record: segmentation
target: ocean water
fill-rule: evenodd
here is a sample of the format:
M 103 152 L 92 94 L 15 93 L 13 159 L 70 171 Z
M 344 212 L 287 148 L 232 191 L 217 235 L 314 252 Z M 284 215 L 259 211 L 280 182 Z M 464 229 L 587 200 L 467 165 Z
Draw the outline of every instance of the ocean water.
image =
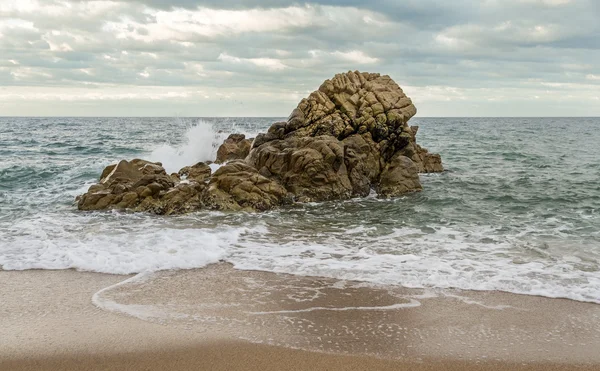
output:
M 433 152 L 441 153 L 446 173 L 421 175 L 424 191 L 388 201 L 370 197 L 346 201 L 295 205 L 264 213 L 225 213 L 210 211 L 168 217 L 126 212 L 79 212 L 73 200 L 97 180 L 104 167 L 121 159 L 141 158 L 162 161 L 169 172 L 198 161 L 214 159 L 217 147 L 231 131 L 254 135 L 280 119 L 268 118 L 0 118 L 0 266 L 6 270 L 45 269 L 73 269 L 119 274 L 202 267 L 221 260 L 232 263 L 235 268 L 337 278 L 408 287 L 426 287 L 495 290 L 600 303 L 600 118 L 414 118 L 410 124 L 420 126 L 418 142 Z

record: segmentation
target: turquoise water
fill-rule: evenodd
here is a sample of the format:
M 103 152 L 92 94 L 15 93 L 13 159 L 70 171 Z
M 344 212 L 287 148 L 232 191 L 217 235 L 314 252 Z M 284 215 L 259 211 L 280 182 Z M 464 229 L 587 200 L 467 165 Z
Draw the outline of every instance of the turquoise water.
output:
M 120 274 L 153 270 L 195 268 L 224 259 L 239 268 L 324 276 L 414 287 L 452 287 L 481 290 L 501 290 L 600 303 L 600 118 L 414 118 L 410 124 L 419 126 L 418 143 L 442 155 L 446 172 L 421 176 L 424 192 L 392 200 L 382 200 L 372 197 L 341 202 L 298 205 L 260 214 L 205 212 L 176 217 L 168 217 L 117 212 L 86 213 L 77 211 L 73 199 L 94 183 L 105 166 L 120 159 L 143 158 L 163 161 L 167 169 L 214 158 L 215 148 L 229 132 L 238 131 L 253 135 L 279 119 L 267 118 L 0 118 L 0 265 L 5 269 L 77 269 Z

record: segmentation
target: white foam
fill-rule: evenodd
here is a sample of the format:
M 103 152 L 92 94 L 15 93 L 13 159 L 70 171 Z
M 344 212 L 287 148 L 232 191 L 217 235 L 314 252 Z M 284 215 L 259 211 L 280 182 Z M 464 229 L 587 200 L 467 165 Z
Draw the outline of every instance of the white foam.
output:
M 365 306 L 343 307 L 311 307 L 302 309 L 292 310 L 269 311 L 253 312 L 248 312 L 248 314 L 256 315 L 275 314 L 279 314 L 300 313 L 318 311 L 382 311 L 413 308 L 418 307 L 422 304 L 420 302 L 414 299 L 410 299 L 409 303 L 398 303 L 385 306 Z
M 107 213 L 44 213 L 17 220 L 2 238 L 0 265 L 7 270 L 38 269 L 74 269 L 119 274 L 127 274 L 160 270 L 197 268 L 222 260 L 230 262 L 238 269 L 266 271 L 311 276 L 318 276 L 388 285 L 399 285 L 416 288 L 454 288 L 478 290 L 495 290 L 600 303 L 600 273 L 594 267 L 597 259 L 589 256 L 584 260 L 560 246 L 542 250 L 533 245 L 525 249 L 517 236 L 504 236 L 501 241 L 481 242 L 483 236 L 489 236 L 490 227 L 472 228 L 467 232 L 444 227 L 425 232 L 412 228 L 396 228 L 387 233 L 370 226 L 353 226 L 351 236 L 342 229 L 325 233 L 286 227 L 290 217 L 281 211 L 261 214 L 234 214 L 211 212 L 179 217 L 158 217 L 145 214 Z M 267 218 L 276 218 L 276 224 L 267 223 Z
M 118 303 L 112 300 L 104 298 L 103 294 L 113 289 L 127 284 L 144 282 L 152 278 L 153 273 L 140 273 L 130 278 L 122 281 L 118 283 L 105 288 L 95 293 L 92 297 L 92 303 L 101 309 L 112 312 L 130 315 L 143 320 L 147 320 L 161 318 L 167 318 L 169 314 L 160 310 L 155 305 L 144 305 L 134 304 L 130 305 Z
M 576 267 L 578 260 L 565 253 L 557 260 L 555 255 L 553 259 L 530 257 L 531 261 L 514 263 L 515 247 L 508 241 L 501 243 L 478 243 L 480 235 L 487 235 L 485 226 L 478 234 L 475 230 L 469 236 L 443 227 L 435 233 L 419 233 L 413 229 L 398 229 L 389 235 L 364 237 L 364 248 L 353 248 L 348 241 L 335 236 L 328 237 L 326 244 L 310 243 L 299 240 L 275 243 L 271 241 L 260 244 L 244 239 L 238 243 L 245 248 L 232 250 L 226 260 L 232 262 L 237 269 L 260 270 L 310 276 L 320 276 L 346 280 L 355 280 L 387 285 L 400 285 L 413 288 L 454 288 L 476 290 L 496 290 L 524 294 L 568 298 L 575 300 L 600 303 L 600 275 L 597 270 L 583 271 Z M 354 234 L 353 244 L 361 246 L 360 235 Z M 415 253 L 402 253 L 403 250 L 411 250 Z
M 211 163 L 210 165 L 209 163 L 210 170 L 211 168 L 211 173 L 213 173 L 217 170 L 223 165 L 221 164 Z
M 112 215 L 89 214 L 84 217 L 73 216 L 68 220 L 55 218 L 51 215 L 40 215 L 31 220 L 22 220 L 15 223 L 14 229 L 20 231 L 3 243 L 0 264 L 5 270 L 46 269 L 73 269 L 118 274 L 127 274 L 157 270 L 199 268 L 218 261 L 226 256 L 227 247 L 236 241 L 245 228 L 181 228 L 176 225 L 167 225 L 157 226 L 152 218 L 146 215 L 136 216 L 116 213 Z
M 200 120 L 197 124 L 188 128 L 185 134 L 184 142 L 180 145 L 176 146 L 166 143 L 152 151 L 149 157 L 150 161 L 157 161 L 162 162 L 163 166 L 168 173 L 176 172 L 185 166 L 189 166 L 201 161 L 214 161 L 218 147 L 226 137 L 227 133 L 218 132 L 212 125 L 204 121 Z

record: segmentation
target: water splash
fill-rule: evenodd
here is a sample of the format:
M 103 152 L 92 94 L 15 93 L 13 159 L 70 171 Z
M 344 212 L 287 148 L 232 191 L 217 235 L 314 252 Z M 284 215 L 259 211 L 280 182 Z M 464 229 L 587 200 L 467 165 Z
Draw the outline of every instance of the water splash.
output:
M 186 130 L 183 143 L 179 145 L 175 145 L 166 143 L 153 150 L 149 157 L 150 161 L 157 161 L 162 162 L 163 166 L 168 173 L 179 171 L 182 167 L 192 165 L 201 161 L 215 161 L 217 149 L 226 137 L 227 133 L 215 129 L 210 123 L 200 120 L 196 124 L 191 126 Z

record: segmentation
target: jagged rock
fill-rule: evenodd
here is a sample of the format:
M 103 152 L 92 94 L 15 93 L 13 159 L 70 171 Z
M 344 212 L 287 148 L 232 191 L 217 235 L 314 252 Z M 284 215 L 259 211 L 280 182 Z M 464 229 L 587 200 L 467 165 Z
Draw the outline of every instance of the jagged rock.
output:
M 414 160 L 419 166 L 405 167 L 404 172 L 415 171 L 410 179 L 416 178 L 418 182 L 406 182 L 394 192 L 421 190 L 417 171 L 441 171 L 441 160 L 415 144 L 415 134 L 407 124 L 408 120 L 416 114 L 416 109 L 410 100 L 390 77 L 369 73 L 349 72 L 325 81 L 320 88 L 301 101 L 287 121 L 273 124 L 266 134 L 261 134 L 255 139 L 252 150 L 246 161 L 264 175 L 277 180 L 300 201 L 318 201 L 368 195 L 372 187 L 377 185 L 383 172 L 397 153 L 410 146 L 414 153 Z
M 379 145 L 372 140 L 370 133 L 356 134 L 347 137 L 342 141 L 345 148 L 344 160 L 349 174 L 349 178 L 353 187 L 353 195 L 360 196 L 365 196 L 370 193 L 371 185 L 377 182 L 381 170 L 382 162 Z
M 422 167 L 419 168 L 420 172 L 425 173 L 429 173 L 442 172 L 444 171 L 440 154 L 433 154 L 429 153 L 426 149 L 419 147 L 422 151 L 420 155 L 422 162 Z
M 118 163 L 106 167 L 102 173 L 100 183 L 90 186 L 88 192 L 78 198 L 78 209 L 83 210 L 124 209 L 134 209 L 143 210 L 142 204 L 146 204 L 150 201 L 143 202 L 148 198 L 157 198 L 164 192 L 174 186 L 174 181 L 165 171 L 160 164 L 138 159 L 130 161 L 123 160 Z
M 128 161 L 122 160 L 117 164 L 111 165 L 104 169 L 100 178 L 100 183 L 91 186 L 87 193 L 78 198 L 78 207 L 82 210 L 99 210 L 109 208 L 113 205 L 120 205 L 123 198 L 123 193 L 129 193 L 134 183 L 141 179 L 144 175 L 138 168 Z M 127 195 L 126 201 L 130 201 L 131 195 Z
M 419 127 L 417 126 L 411 126 L 407 132 L 409 132 L 411 136 L 410 140 L 406 147 L 399 152 L 408 157 L 414 162 L 421 173 L 426 173 L 441 172 L 444 170 L 442 165 L 441 156 L 438 154 L 430 154 L 427 149 L 423 148 L 416 143 L 416 137 Z
M 163 194 L 158 201 L 151 206 L 157 209 L 159 214 L 171 215 L 172 214 L 179 214 L 201 210 L 204 206 L 202 199 L 203 192 L 207 187 L 205 183 L 203 182 L 188 181 L 184 180 Z
M 409 119 L 416 114 L 416 109 L 409 98 L 404 94 L 402 90 L 389 76 L 370 73 L 349 72 L 342 74 L 338 74 L 330 80 L 326 80 L 318 89 L 300 102 L 297 108 L 293 111 L 284 128 L 285 135 L 304 136 L 330 135 L 342 139 L 356 133 L 361 134 L 369 132 L 376 143 L 385 139 L 391 141 L 391 145 L 395 144 L 395 140 L 402 131 Z
M 215 163 L 219 164 L 234 160 L 246 158 L 250 151 L 253 139 L 246 139 L 244 134 L 231 134 L 218 149 L 217 153 L 217 157 Z
M 423 189 L 420 183 L 417 168 L 414 162 L 409 158 L 400 154 L 396 154 L 386 165 L 381 174 L 379 181 L 376 185 L 376 189 L 380 197 L 392 197 L 402 195 L 406 193 L 419 191 Z
M 373 188 L 382 197 L 391 197 L 422 190 L 418 172 L 443 172 L 440 155 L 430 153 L 416 143 L 417 126 L 408 127 L 408 120 L 416 114 L 416 108 L 402 90 L 389 76 L 370 73 L 348 72 L 325 81 L 318 89 L 300 102 L 287 121 L 274 123 L 265 134 L 259 134 L 253 141 L 240 134 L 231 134 L 218 149 L 216 163 L 227 163 L 212 174 L 208 164 L 202 162 L 182 168 L 178 173 L 167 175 L 161 164 L 141 160 L 123 161 L 105 168 L 98 183 L 90 187 L 87 193 L 78 198 L 78 206 L 81 210 L 126 209 L 164 214 L 184 213 L 207 208 L 221 210 L 267 210 L 293 200 L 300 202 L 346 199 L 357 196 L 367 196 Z
M 267 210 L 280 205 L 284 202 L 288 192 L 278 183 L 259 174 L 256 168 L 252 167 L 241 161 L 237 160 L 228 163 L 217 170 L 213 175 L 204 196 L 204 202 L 208 207 L 218 210 L 256 210 L 260 211 Z
M 200 162 L 192 166 L 187 166 L 181 169 L 178 173 L 179 179 L 183 177 L 193 180 L 197 182 L 203 182 L 209 178 L 211 174 L 211 169 L 205 162 Z
M 320 136 L 312 138 L 289 138 L 285 140 L 275 140 L 252 151 L 251 155 L 247 159 L 247 163 L 253 166 L 264 176 L 278 181 L 300 201 L 313 201 L 337 199 L 346 199 L 352 197 L 352 185 L 349 179 L 344 159 L 344 144 L 332 136 Z

